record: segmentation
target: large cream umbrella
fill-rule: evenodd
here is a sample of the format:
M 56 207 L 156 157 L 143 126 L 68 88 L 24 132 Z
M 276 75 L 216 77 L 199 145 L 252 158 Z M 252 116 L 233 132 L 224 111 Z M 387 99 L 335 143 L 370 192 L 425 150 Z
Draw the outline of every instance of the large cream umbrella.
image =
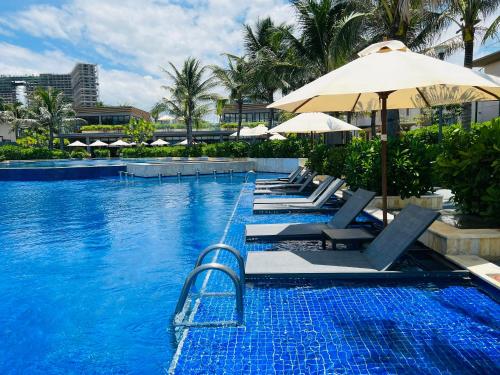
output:
M 400 41 L 386 41 L 371 45 L 359 53 L 359 58 L 319 78 L 273 103 L 269 107 L 295 112 L 364 111 L 381 110 L 382 126 L 381 142 L 383 211 L 385 225 L 387 220 L 387 109 L 414 108 L 488 100 L 499 100 L 500 92 L 500 85 L 493 80 L 479 75 L 470 69 L 412 52 Z

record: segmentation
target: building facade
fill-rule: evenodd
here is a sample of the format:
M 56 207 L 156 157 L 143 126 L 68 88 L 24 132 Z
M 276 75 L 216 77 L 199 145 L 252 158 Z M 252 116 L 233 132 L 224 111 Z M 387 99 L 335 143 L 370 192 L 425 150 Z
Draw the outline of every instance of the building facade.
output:
M 472 105 L 472 118 L 473 122 L 482 122 L 491 120 L 493 118 L 500 116 L 500 101 L 486 101 L 482 102 L 474 102 Z M 473 67 L 478 68 L 484 73 L 500 77 L 500 51 L 498 51 L 473 61 Z
M 117 125 L 128 124 L 132 118 L 150 121 L 150 113 L 131 106 L 104 106 L 102 107 L 75 107 L 76 117 L 84 119 L 88 125 Z
M 74 68 L 70 74 L 51 74 L 45 73 L 38 75 L 12 76 L 0 76 L 0 98 L 5 103 L 13 103 L 21 100 L 23 89 L 28 99 L 37 87 L 42 87 L 46 89 L 50 87 L 54 88 L 63 92 L 68 101 L 72 102 L 75 107 L 96 107 L 98 100 L 98 85 L 97 66 L 94 64 L 88 64 L 78 63 Z
M 250 122 L 261 122 L 265 123 L 269 121 L 269 118 L 271 111 L 270 109 L 266 108 L 268 104 L 262 103 L 255 104 L 251 103 L 243 103 L 242 120 L 243 123 Z M 234 103 L 225 105 L 222 115 L 222 121 L 225 123 L 231 123 L 238 122 L 238 105 Z M 274 123 L 278 122 L 279 115 L 279 111 L 275 109 L 274 114 Z

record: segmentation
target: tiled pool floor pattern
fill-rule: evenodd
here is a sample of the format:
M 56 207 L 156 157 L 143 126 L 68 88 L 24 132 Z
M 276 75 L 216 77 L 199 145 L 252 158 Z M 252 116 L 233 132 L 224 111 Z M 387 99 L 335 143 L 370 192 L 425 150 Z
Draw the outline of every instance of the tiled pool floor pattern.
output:
M 245 325 L 238 328 L 198 328 L 188 330 L 171 368 L 177 374 L 333 374 L 372 373 L 475 374 L 498 373 L 500 369 L 500 305 L 478 289 L 465 283 L 407 283 L 403 285 L 387 282 L 355 283 L 301 280 L 248 284 L 245 297 Z M 266 243 L 244 243 L 244 225 L 248 223 L 290 222 L 290 215 L 252 215 L 252 185 L 248 184 L 244 187 L 224 242 L 238 248 L 245 256 L 247 251 L 269 250 L 277 245 Z M 196 321 L 226 320 L 235 318 L 234 300 L 229 298 L 203 298 L 195 316 Z M 221 273 L 212 273 L 208 285 L 208 290 L 228 290 L 232 287 Z M 297 215 L 297 222 L 328 221 L 328 215 Z M 220 253 L 217 261 L 236 266 L 231 258 L 225 253 Z M 297 247 L 297 242 L 291 241 L 278 246 L 283 249 Z

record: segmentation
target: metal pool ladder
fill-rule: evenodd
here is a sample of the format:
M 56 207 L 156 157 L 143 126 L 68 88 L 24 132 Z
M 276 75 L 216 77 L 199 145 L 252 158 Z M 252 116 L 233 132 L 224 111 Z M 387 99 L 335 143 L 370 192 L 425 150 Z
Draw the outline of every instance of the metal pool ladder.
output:
M 191 271 L 187 277 L 183 287 L 175 310 L 173 322 L 174 327 L 196 327 L 239 326 L 244 323 L 244 302 L 243 302 L 245 283 L 245 276 L 244 261 L 239 251 L 228 245 L 221 243 L 209 246 L 201 252 L 195 264 L 195 268 Z M 196 298 L 195 306 L 199 305 L 202 297 L 226 297 L 229 296 L 235 296 L 236 310 L 237 315 L 236 320 L 200 322 L 194 322 L 195 311 L 189 309 L 192 301 Z M 199 293 L 195 293 L 190 299 L 186 309 L 186 302 L 191 293 L 189 293 L 199 274 L 205 271 L 219 271 L 224 273 L 229 276 L 235 288 L 235 292 L 204 292 L 206 287 L 205 282 Z M 226 251 L 233 255 L 238 263 L 239 277 L 234 270 L 227 266 L 216 262 L 202 264 L 206 256 L 212 252 L 221 250 Z

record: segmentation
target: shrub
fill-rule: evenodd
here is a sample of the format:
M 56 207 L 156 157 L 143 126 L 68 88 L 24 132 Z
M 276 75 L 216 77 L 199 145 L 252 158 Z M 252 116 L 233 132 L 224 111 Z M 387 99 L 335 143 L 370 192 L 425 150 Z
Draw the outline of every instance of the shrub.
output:
M 403 137 L 399 139 L 391 139 L 388 143 L 388 170 L 387 175 L 388 195 L 396 195 L 406 198 L 413 196 L 420 196 L 433 189 L 433 163 L 435 155 L 434 146 L 415 138 Z M 344 172 L 346 181 L 351 189 L 364 188 L 381 194 L 381 142 L 379 138 L 368 141 L 364 141 L 360 139 L 354 139 L 346 148 Z
M 469 133 L 461 129 L 457 129 L 446 139 L 443 153 L 437 157 L 437 171 L 444 186 L 451 189 L 454 195 L 454 199 L 463 213 L 492 217 L 500 221 L 500 117 L 480 126 L 474 126 Z
M 80 131 L 115 131 L 119 132 L 124 130 L 124 125 L 85 125 L 80 127 Z
M 109 158 L 110 156 L 110 150 L 105 148 L 101 149 L 95 149 L 94 152 L 94 156 L 97 158 Z
M 344 168 L 346 153 L 346 148 L 342 146 L 335 147 L 323 144 L 318 144 L 311 151 L 308 158 L 307 167 L 321 174 L 332 175 L 332 176 L 341 177 L 344 175 Z
M 84 150 L 75 150 L 70 153 L 71 158 L 77 159 L 81 159 L 90 158 L 91 155 L 86 151 Z
M 272 141 L 268 140 L 251 144 L 249 156 L 259 158 L 283 158 L 304 157 L 308 157 L 311 149 L 309 140 L 305 138 L 288 138 L 287 140 L 279 141 Z
M 70 157 L 70 155 L 68 151 L 55 149 L 53 150 L 52 151 L 52 159 L 66 159 Z

